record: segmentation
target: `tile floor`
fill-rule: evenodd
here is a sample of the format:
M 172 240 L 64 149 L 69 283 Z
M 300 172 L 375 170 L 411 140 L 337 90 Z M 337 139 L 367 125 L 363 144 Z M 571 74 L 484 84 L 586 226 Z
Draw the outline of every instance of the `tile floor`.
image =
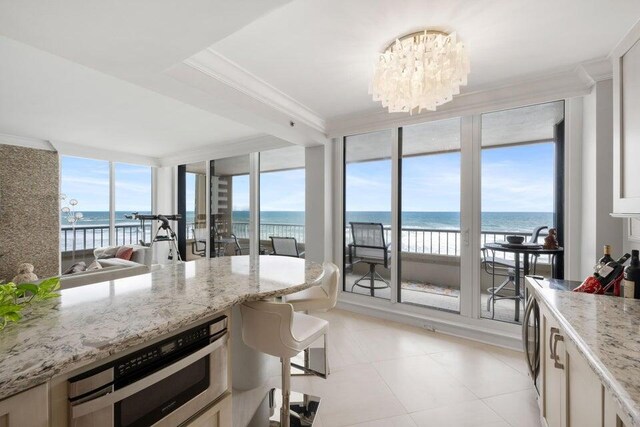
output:
M 292 389 L 323 397 L 317 427 L 348 426 L 366 426 L 370 427 L 399 426 L 461 427 L 472 426 L 511 427 L 540 427 L 537 404 L 522 353 L 432 332 L 422 329 L 340 310 L 334 310 L 327 313 L 313 313 L 330 321 L 330 357 L 331 374 L 326 380 L 316 377 L 292 377 Z M 264 390 L 255 390 L 247 392 L 234 392 L 234 419 L 237 426 L 247 424 L 238 413 L 246 409 L 247 397 L 263 396 Z M 279 386 L 280 378 L 276 376 L 270 379 L 271 386 Z

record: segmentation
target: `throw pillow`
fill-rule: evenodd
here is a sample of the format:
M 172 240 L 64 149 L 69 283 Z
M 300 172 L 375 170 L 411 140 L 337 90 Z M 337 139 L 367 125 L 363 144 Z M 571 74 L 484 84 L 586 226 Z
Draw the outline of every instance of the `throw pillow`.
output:
M 133 252 L 133 248 L 132 247 L 122 246 L 117 251 L 115 257 L 118 258 L 129 261 L 131 257 Z
M 86 271 L 92 271 L 99 270 L 103 268 L 101 264 L 96 260 L 95 260 L 87 267 Z
M 112 247 L 107 247 L 96 249 L 97 258 L 100 259 L 104 259 L 113 258 L 115 257 L 117 252 L 120 248 L 120 246 L 110 246 Z
M 72 274 L 85 271 L 87 268 L 85 262 L 81 261 L 74 264 L 62 273 L 64 275 Z

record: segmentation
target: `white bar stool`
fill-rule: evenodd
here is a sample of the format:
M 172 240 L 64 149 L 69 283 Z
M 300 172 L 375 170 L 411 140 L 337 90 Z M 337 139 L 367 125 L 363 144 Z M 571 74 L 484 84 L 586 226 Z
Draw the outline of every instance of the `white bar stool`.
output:
M 330 262 L 323 262 L 324 273 L 321 286 L 314 286 L 299 292 L 283 297 L 283 301 L 292 305 L 295 311 L 300 311 L 306 313 L 313 310 L 323 311 L 327 311 L 336 307 L 340 276 L 340 272 L 338 266 Z M 327 354 L 328 350 L 327 345 L 326 339 L 324 348 L 307 348 L 304 352 L 304 360 L 293 360 L 292 366 L 303 372 L 293 374 L 294 376 L 303 375 L 315 375 L 325 378 L 329 375 L 330 371 Z
M 334 264 L 330 262 L 323 262 L 324 274 L 321 285 L 311 287 L 299 292 L 283 297 L 283 301 L 292 305 L 295 311 L 307 312 L 313 310 L 329 310 L 335 307 L 337 300 L 340 272 L 338 267 Z
M 291 366 L 290 359 L 306 349 L 320 337 L 325 336 L 325 344 L 328 331 L 328 321 L 304 314 L 294 312 L 292 304 L 266 301 L 258 301 L 241 304 L 242 324 L 242 334 L 244 342 L 251 348 L 280 358 L 282 366 L 282 404 L 280 416 L 280 425 L 284 427 L 290 427 L 290 374 Z M 304 413 L 296 416 L 307 419 L 315 417 L 315 414 Z M 305 411 L 309 408 L 301 408 Z M 308 420 L 305 424 L 310 425 Z

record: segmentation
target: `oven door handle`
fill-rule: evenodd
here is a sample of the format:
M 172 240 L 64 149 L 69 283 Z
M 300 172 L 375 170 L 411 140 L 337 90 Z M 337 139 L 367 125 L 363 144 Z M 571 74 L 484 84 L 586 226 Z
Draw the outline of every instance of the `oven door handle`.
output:
M 165 379 L 171 375 L 181 370 L 218 349 L 228 342 L 228 334 L 226 333 L 215 341 L 170 365 L 123 388 L 103 395 L 94 399 L 71 406 L 71 415 L 73 419 L 81 417 L 100 410 L 116 403 L 148 387 Z

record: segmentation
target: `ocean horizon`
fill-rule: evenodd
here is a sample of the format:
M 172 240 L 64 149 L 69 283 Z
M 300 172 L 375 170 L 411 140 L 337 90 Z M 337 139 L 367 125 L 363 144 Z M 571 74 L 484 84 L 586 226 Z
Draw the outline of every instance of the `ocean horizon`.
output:
M 492 231 L 528 232 L 541 225 L 551 226 L 553 222 L 553 212 L 483 212 L 481 217 L 483 230 Z M 460 212 L 402 212 L 402 228 L 411 228 L 445 230 L 460 230 Z M 282 224 L 305 225 L 305 213 L 301 211 L 261 211 L 261 223 L 272 224 Z M 346 223 L 353 222 L 372 222 L 381 223 L 386 226 L 391 225 L 391 213 L 376 211 L 348 211 L 346 215 Z M 109 226 L 109 211 L 82 211 L 84 218 L 77 223 L 77 227 Z M 116 225 L 130 224 L 135 225 L 140 223 L 126 218 L 125 215 L 130 215 L 131 211 L 116 211 Z M 233 220 L 240 223 L 249 221 L 249 211 L 233 211 Z M 195 216 L 194 212 L 187 212 L 187 223 L 193 223 Z M 63 227 L 67 225 L 66 217 L 61 214 L 61 223 Z

